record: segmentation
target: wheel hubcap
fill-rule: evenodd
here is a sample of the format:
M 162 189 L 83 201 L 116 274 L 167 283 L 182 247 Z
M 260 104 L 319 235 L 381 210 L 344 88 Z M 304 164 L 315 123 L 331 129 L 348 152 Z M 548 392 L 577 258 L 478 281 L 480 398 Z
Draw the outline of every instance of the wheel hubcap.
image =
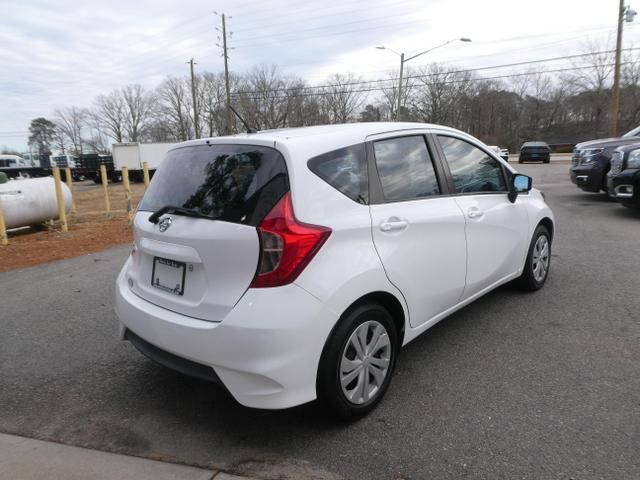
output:
M 541 235 L 536 241 L 533 252 L 532 261 L 532 268 L 534 277 L 537 282 L 540 282 L 544 280 L 547 274 L 549 266 L 550 254 L 549 241 L 545 235 Z
M 356 404 L 362 404 L 372 399 L 380 390 L 387 376 L 390 364 L 392 350 L 388 333 L 383 325 L 376 321 L 367 321 L 359 326 L 350 336 L 343 352 L 340 364 L 340 381 L 343 393 L 350 402 Z

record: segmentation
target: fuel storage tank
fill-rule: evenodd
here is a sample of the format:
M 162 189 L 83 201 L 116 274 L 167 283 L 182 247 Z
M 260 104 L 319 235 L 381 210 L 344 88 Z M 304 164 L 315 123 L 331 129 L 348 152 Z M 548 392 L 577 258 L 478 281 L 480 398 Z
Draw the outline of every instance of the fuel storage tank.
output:
M 6 225 L 6 229 L 28 226 L 42 223 L 52 219 L 58 218 L 58 208 L 53 177 L 14 180 L 0 185 L 0 206 L 3 210 Z M 72 204 L 72 194 L 66 184 L 62 183 L 62 192 L 66 212 L 70 211 Z

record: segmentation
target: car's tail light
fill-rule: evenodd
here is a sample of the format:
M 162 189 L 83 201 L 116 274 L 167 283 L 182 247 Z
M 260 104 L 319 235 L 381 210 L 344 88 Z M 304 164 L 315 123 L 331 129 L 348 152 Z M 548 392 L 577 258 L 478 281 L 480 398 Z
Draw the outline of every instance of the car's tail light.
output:
M 301 223 L 295 217 L 293 210 L 290 191 L 281 199 L 267 215 L 258 227 L 258 231 L 261 239 L 260 263 L 256 275 L 251 284 L 251 288 L 257 288 L 274 287 L 289 284 L 295 280 L 318 251 L 330 235 L 331 229 L 326 227 Z

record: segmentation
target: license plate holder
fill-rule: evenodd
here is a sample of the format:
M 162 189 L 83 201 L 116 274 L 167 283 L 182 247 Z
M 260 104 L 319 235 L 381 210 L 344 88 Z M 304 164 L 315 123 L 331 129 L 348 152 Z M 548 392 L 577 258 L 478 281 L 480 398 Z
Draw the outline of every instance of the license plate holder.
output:
M 182 296 L 184 293 L 184 288 L 186 272 L 186 264 L 184 263 L 160 257 L 154 257 L 151 280 L 151 285 L 156 288 L 175 295 Z

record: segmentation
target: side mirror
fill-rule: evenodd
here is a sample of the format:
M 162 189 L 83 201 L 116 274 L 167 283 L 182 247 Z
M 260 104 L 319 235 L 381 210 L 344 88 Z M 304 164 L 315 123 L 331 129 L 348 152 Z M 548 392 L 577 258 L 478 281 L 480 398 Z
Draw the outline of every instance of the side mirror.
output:
M 513 203 L 514 203 L 519 193 L 526 193 L 530 191 L 532 187 L 532 178 L 526 175 L 520 174 L 514 174 L 512 178 L 511 187 L 508 194 L 508 199 Z

